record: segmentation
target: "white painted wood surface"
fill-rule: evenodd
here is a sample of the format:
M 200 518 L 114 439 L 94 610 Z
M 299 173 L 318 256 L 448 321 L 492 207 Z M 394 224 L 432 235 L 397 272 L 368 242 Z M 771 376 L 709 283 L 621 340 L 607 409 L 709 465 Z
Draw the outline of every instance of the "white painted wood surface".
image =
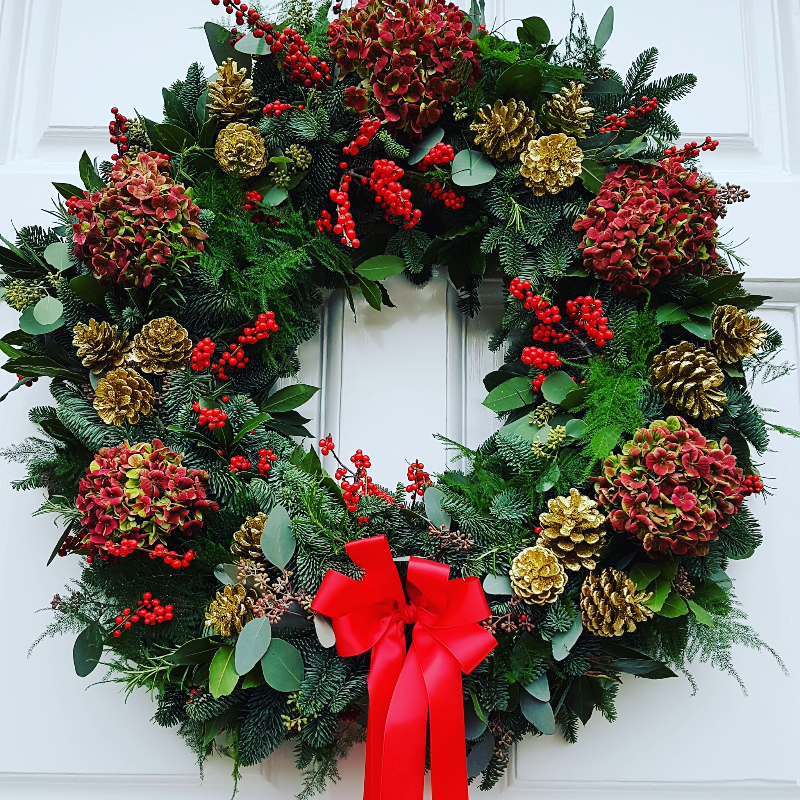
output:
M 21 473 L 18 466 L 0 462 L 0 607 L 3 613 L 0 671 L 0 796 L 9 800 L 229 798 L 229 761 L 213 760 L 201 786 L 191 755 L 174 733 L 151 725 L 153 702 L 137 692 L 126 704 L 114 685 L 93 686 L 73 675 L 70 638 L 45 642 L 26 660 L 27 647 L 48 619 L 34 613 L 76 573 L 74 560 L 60 559 L 43 568 L 58 532 L 47 518 L 30 518 L 40 501 L 36 493 L 15 494 L 7 484 Z M 787 357 L 797 360 L 800 281 L 795 241 L 800 203 L 800 2 L 796 0 L 708 0 L 690 5 L 616 0 L 616 28 L 608 49 L 609 61 L 621 69 L 651 43 L 662 51 L 659 75 L 690 70 L 701 78 L 696 92 L 671 108 L 690 139 L 712 134 L 722 145 L 703 162 L 719 179 L 745 184 L 753 198 L 730 212 L 731 241 L 743 241 L 753 288 L 774 297 L 763 316 L 785 334 Z M 10 236 L 12 226 L 45 221 L 51 180 L 77 182 L 77 159 L 84 147 L 92 155 L 107 157 L 106 125 L 110 106 L 158 116 L 161 86 L 181 76 L 192 59 L 212 67 L 200 26 L 215 9 L 203 0 L 0 0 L 0 232 Z M 748 800 L 799 796 L 797 678 L 785 678 L 768 656 L 741 651 L 736 660 L 750 691 L 745 698 L 733 681 L 700 664 L 695 671 L 701 691 L 692 698 L 687 682 L 628 680 L 621 691 L 617 724 L 593 719 L 574 747 L 555 738 L 528 740 L 519 747 L 507 779 L 493 794 L 542 799 L 599 800 L 614 797 Z M 406 463 L 418 457 L 434 470 L 445 466 L 445 453 L 431 435 L 438 432 L 475 446 L 490 432 L 495 421 L 481 406 L 481 378 L 495 363 L 484 342 L 500 309 L 497 288 L 487 284 L 485 311 L 477 321 L 462 320 L 443 277 L 420 289 L 394 278 L 387 284 L 397 308 L 377 313 L 360 305 L 358 325 L 335 294 L 325 305 L 321 337 L 303 347 L 303 379 L 327 387 L 307 408 L 321 433 L 331 432 L 343 453 L 360 447 L 371 455 L 376 479 L 391 485 L 405 477 Z M 800 655 L 796 579 L 800 555 L 797 532 L 798 445 L 778 434 L 762 468 L 777 492 L 767 505 L 752 503 L 765 529 L 765 543 L 752 560 L 732 566 L 737 589 L 753 624 L 793 668 Z M 299 789 L 290 748 L 284 748 L 259 767 L 246 770 L 241 789 L 242 800 L 288 798 Z M 27 408 L 50 401 L 43 382 L 13 394 L 1 407 L 0 447 L 32 434 Z M 539 0 L 487 0 L 489 21 L 541 13 L 557 37 L 566 29 L 570 3 Z M 780 410 L 776 420 L 800 427 L 800 389 L 796 374 L 755 390 L 758 403 Z M 358 747 L 342 765 L 342 781 L 326 794 L 331 798 L 360 797 L 364 752 Z M 601 0 L 581 3 L 592 29 L 607 5 Z M 15 316 L 2 306 L 0 328 L 9 330 Z

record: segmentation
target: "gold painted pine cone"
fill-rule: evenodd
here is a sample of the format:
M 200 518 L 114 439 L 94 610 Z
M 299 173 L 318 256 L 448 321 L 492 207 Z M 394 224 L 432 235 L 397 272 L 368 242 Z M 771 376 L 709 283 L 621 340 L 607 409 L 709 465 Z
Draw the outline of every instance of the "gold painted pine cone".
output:
M 583 567 L 590 571 L 596 567 L 600 549 L 603 543 L 605 534 L 604 528 L 605 516 L 597 510 L 598 506 L 596 502 L 583 495 L 577 489 L 571 488 L 569 497 L 559 496 L 548 501 L 548 512 L 541 513 L 539 518 L 542 530 L 537 544 L 547 548 L 557 555 L 567 569 L 575 571 Z
M 496 161 L 511 161 L 524 150 L 539 130 L 534 111 L 527 108 L 524 102 L 511 99 L 505 105 L 501 100 L 497 100 L 493 107 L 487 106 L 477 112 L 478 119 L 470 125 L 470 130 L 475 132 L 474 144 Z
M 651 370 L 652 382 L 667 403 L 694 418 L 709 419 L 720 415 L 728 396 L 718 388 L 724 382 L 724 376 L 714 356 L 706 349 L 687 342 L 681 342 L 657 354 L 653 360 Z
M 525 149 L 520 155 L 521 167 L 520 172 L 527 186 L 532 189 L 536 196 L 543 196 L 547 194 L 557 194 L 572 185 L 582 170 L 583 154 L 575 139 L 561 132 L 530 141 Z
M 715 308 L 712 318 L 712 337 L 711 346 L 718 360 L 727 363 L 735 363 L 756 353 L 763 345 L 767 338 L 767 333 L 760 318 L 751 316 L 744 310 L 731 305 L 722 305 Z
M 620 636 L 635 631 L 637 624 L 653 616 L 653 611 L 641 604 L 653 596 L 649 593 L 637 592 L 635 584 L 626 574 L 614 569 L 606 569 L 598 576 L 591 572 L 586 578 L 581 588 L 580 608 L 583 625 L 588 631 L 597 636 L 606 637 Z
M 554 602 L 567 585 L 567 576 L 563 566 L 553 552 L 542 546 L 537 545 L 525 549 L 514 558 L 509 575 L 514 593 L 529 603 L 541 605 Z
M 228 637 L 241 632 L 245 624 L 253 618 L 252 609 L 255 593 L 247 590 L 240 584 L 226 584 L 221 592 L 216 592 L 216 598 L 209 605 L 206 615 L 205 626 L 214 628 L 215 633 L 220 636 Z
M 73 330 L 73 344 L 77 349 L 77 356 L 81 359 L 83 366 L 90 368 L 96 375 L 108 369 L 121 366 L 124 362 L 132 345 L 127 339 L 127 332 L 120 333 L 117 325 L 113 325 L 104 321 L 99 323 L 91 318 L 88 323 L 78 323 Z
M 210 116 L 215 117 L 224 123 L 228 123 L 252 116 L 258 110 L 261 103 L 253 94 L 253 81 L 247 77 L 246 67 L 239 69 L 236 61 L 230 58 L 217 67 L 218 79 L 208 82 L 208 100 L 207 104 Z
M 144 325 L 141 331 L 134 337 L 131 359 L 136 362 L 141 370 L 147 373 L 162 374 L 178 370 L 191 359 L 192 343 L 187 331 L 171 317 L 163 317 L 152 320 Z
M 130 424 L 136 424 L 142 416 L 148 416 L 151 412 L 151 405 L 154 393 L 152 385 L 134 370 L 126 367 L 119 367 L 110 371 L 98 381 L 93 406 L 104 423 L 111 425 L 121 425 L 126 421 Z
M 255 177 L 266 167 L 266 149 L 264 140 L 257 128 L 241 123 L 231 123 L 221 130 L 218 135 L 215 147 L 215 157 L 224 172 L 243 178 Z
M 571 81 L 568 87 L 562 87 L 559 93 L 552 96 L 550 100 L 545 103 L 542 109 L 542 122 L 546 129 L 556 132 L 561 132 L 579 138 L 585 137 L 594 114 L 594 110 L 588 102 L 582 96 L 585 85 Z
M 266 513 L 260 512 L 254 517 L 247 517 L 238 530 L 234 533 L 230 551 L 237 556 L 257 560 L 263 560 L 263 553 L 261 549 L 261 536 L 268 517 Z

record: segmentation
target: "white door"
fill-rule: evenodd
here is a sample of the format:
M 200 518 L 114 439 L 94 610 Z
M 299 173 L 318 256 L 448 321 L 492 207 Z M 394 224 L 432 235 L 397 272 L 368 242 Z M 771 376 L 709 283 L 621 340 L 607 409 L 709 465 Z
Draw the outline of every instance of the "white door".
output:
M 753 198 L 730 211 L 731 241 L 743 243 L 751 291 L 773 296 L 763 316 L 783 333 L 789 360 L 799 361 L 800 272 L 796 246 L 800 215 L 800 3 L 796 0 L 710 0 L 690 4 L 615 0 L 616 24 L 607 59 L 622 71 L 643 48 L 654 44 L 661 52 L 659 76 L 685 70 L 699 75 L 699 89 L 672 108 L 689 141 L 711 134 L 722 146 L 703 161 L 719 180 L 744 184 Z M 47 517 L 30 518 L 41 498 L 9 489 L 20 468 L 0 461 L 0 797 L 10 800 L 230 798 L 230 762 L 214 759 L 201 786 L 192 756 L 173 732 L 150 724 L 154 703 L 140 692 L 126 703 L 114 685 L 87 687 L 72 670 L 70 637 L 44 641 L 27 660 L 26 649 L 48 619 L 35 613 L 76 573 L 76 562 L 63 558 L 44 568 L 58 532 Z M 108 108 L 159 116 L 161 87 L 182 76 L 191 60 L 213 67 L 200 26 L 215 10 L 203 0 L 0 0 L 0 232 L 9 237 L 15 224 L 45 223 L 51 180 L 76 182 L 80 151 L 107 158 Z M 594 717 L 573 747 L 553 737 L 526 741 L 518 748 L 506 781 L 493 792 L 538 798 L 740 798 L 799 797 L 797 677 L 785 678 L 770 657 L 742 650 L 736 662 L 750 693 L 745 697 L 732 679 L 699 664 L 694 671 L 701 691 L 693 698 L 687 681 L 627 680 L 619 696 L 619 720 L 612 725 Z M 485 285 L 483 314 L 475 322 L 462 319 L 444 278 L 418 290 L 399 278 L 387 283 L 396 308 L 374 312 L 361 303 L 357 325 L 340 297 L 332 296 L 324 309 L 322 336 L 302 348 L 303 381 L 327 387 L 309 407 L 320 434 L 331 433 L 342 452 L 361 448 L 371 456 L 375 479 L 391 485 L 404 478 L 407 463 L 419 457 L 432 472 L 445 466 L 445 453 L 431 435 L 438 432 L 475 446 L 493 430 L 493 416 L 482 407 L 482 376 L 495 365 L 484 341 L 500 311 L 498 286 Z M 751 500 L 765 530 L 765 543 L 752 560 L 732 566 L 736 588 L 753 625 L 782 655 L 791 669 L 800 663 L 798 492 L 800 446 L 778 434 L 762 470 L 777 493 L 766 505 Z M 244 771 L 241 800 L 291 797 L 300 787 L 286 746 L 261 766 Z M 11 395 L 0 408 L 0 447 L 33 433 L 26 410 L 50 399 L 41 382 Z M 570 3 L 539 0 L 487 0 L 488 21 L 541 14 L 557 37 L 567 30 Z M 771 419 L 800 428 L 800 393 L 796 373 L 753 391 L 759 404 L 780 410 Z M 342 765 L 342 781 L 328 791 L 328 797 L 360 797 L 364 750 L 356 748 Z M 586 0 L 580 5 L 592 29 L 608 4 L 602 0 Z M 10 330 L 14 316 L 1 308 L 0 329 Z

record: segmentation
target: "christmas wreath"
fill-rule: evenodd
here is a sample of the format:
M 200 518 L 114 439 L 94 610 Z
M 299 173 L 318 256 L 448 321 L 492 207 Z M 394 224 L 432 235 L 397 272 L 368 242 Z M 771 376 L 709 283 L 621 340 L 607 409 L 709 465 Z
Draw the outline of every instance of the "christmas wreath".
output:
M 291 739 L 308 795 L 322 789 L 353 742 L 367 740 L 367 797 L 420 796 L 428 746 L 435 792 L 465 795 L 468 778 L 488 790 L 505 771 L 511 746 L 527 734 L 575 736 L 596 710 L 612 721 L 621 677 L 672 678 L 698 656 L 733 674 L 731 646 L 767 647 L 744 622 L 725 567 L 753 554 L 762 537 L 744 498 L 766 491 L 753 460 L 767 449 L 769 427 L 748 393 L 747 377 L 777 378 L 790 368 L 775 361 L 781 336 L 751 313 L 765 300 L 742 288 L 742 262 L 720 235 L 719 220 L 748 193 L 698 171 L 697 157 L 719 145 L 710 138 L 676 147 L 680 132 L 665 107 L 691 90 L 696 78 L 685 73 L 653 81 L 658 52 L 646 49 L 623 75 L 602 63 L 614 15 L 609 8 L 592 38 L 578 13 L 558 46 L 542 18 L 524 19 L 513 42 L 485 29 L 480 2 L 469 11 L 427 0 L 362 0 L 347 10 L 292 0 L 276 22 L 239 0 L 214 0 L 230 23 L 205 25 L 218 70 L 209 80 L 198 63 L 164 92 L 163 122 L 110 110 L 111 160 L 80 159 L 81 187 L 60 183 L 52 228 L 24 227 L 0 249 L 3 299 L 20 313 L 18 328 L 0 339 L 16 389 L 47 376 L 55 404 L 29 411 L 41 434 L 4 453 L 29 471 L 14 487 L 46 490 L 45 510 L 65 520 L 52 556 L 79 555 L 81 577 L 51 604 L 55 617 L 44 635 L 74 632 L 74 669 L 84 677 L 102 663 L 127 692 L 144 687 L 157 696 L 156 723 L 176 727 L 201 762 L 215 750 L 233 758 L 234 776 Z M 445 441 L 468 466 L 431 477 L 417 460 L 397 488 L 377 486 L 363 451 L 341 461 L 330 435 L 311 448 L 300 408 L 318 389 L 280 381 L 297 373 L 297 347 L 316 333 L 323 289 L 362 295 L 376 312 L 392 304 L 383 280 L 402 271 L 415 285 L 427 282 L 436 267 L 447 272 L 466 315 L 479 313 L 478 288 L 486 274 L 501 278 L 506 311 L 488 346 L 505 350 L 504 365 L 485 377 L 486 406 L 498 414 L 500 429 L 476 450 Z

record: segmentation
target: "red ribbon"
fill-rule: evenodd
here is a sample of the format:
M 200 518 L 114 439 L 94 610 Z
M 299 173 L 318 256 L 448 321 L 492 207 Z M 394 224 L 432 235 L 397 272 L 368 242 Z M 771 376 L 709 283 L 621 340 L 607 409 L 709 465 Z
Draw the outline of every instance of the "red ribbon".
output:
M 328 571 L 312 605 L 314 611 L 332 618 L 338 653 L 346 658 L 372 650 L 368 679 L 369 705 L 364 800 L 421 800 L 423 793 L 427 722 L 430 713 L 431 779 L 433 800 L 467 800 L 468 792 L 461 672 L 469 673 L 497 646 L 493 636 L 476 623 L 491 616 L 478 577 L 449 580 L 449 566 L 414 557 L 410 559 L 406 584 L 410 600 L 408 604 L 385 535 L 347 543 L 347 554 L 365 573 L 360 582 L 333 571 Z M 414 623 L 411 647 L 406 651 L 404 624 Z

